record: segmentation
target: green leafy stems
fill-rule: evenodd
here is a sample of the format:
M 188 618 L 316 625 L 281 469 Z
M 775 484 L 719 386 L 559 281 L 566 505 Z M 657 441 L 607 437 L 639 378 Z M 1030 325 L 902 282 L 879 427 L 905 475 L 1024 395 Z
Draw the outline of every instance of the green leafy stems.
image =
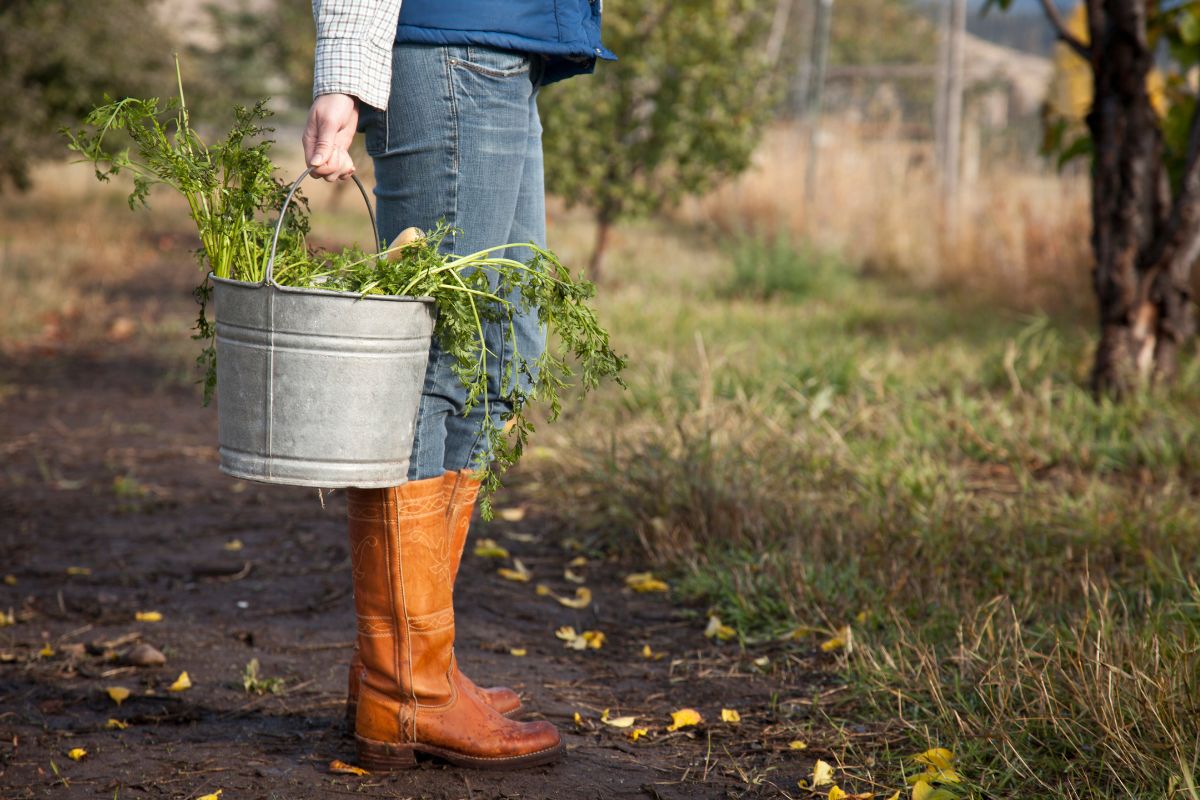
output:
M 412 242 L 373 253 L 351 247 L 333 254 L 308 247 L 308 204 L 298 192 L 284 217 L 272 277 L 277 285 L 347 292 L 433 298 L 437 311 L 435 334 L 443 351 L 454 357 L 454 371 L 466 389 L 465 414 L 483 404 L 481 439 L 486 443 L 473 467 L 484 480 L 483 512 L 490 514 L 489 496 L 500 486 L 500 476 L 520 458 L 535 425 L 527 413 L 535 402 L 546 404 L 550 421 L 561 413 L 563 394 L 576 379 L 585 393 L 609 378 L 619 383 L 624 360 L 611 349 L 609 338 L 588 302 L 596 291 L 591 283 L 573 277 L 552 252 L 533 243 L 496 245 L 467 255 L 443 254 L 443 244 L 458 231 L 445 224 Z M 78 131 L 64 131 L 71 148 L 96 167 L 96 177 L 103 182 L 126 170 L 133 177 L 130 208 L 144 207 L 153 185 L 169 185 L 185 197 L 202 245 L 198 253 L 206 275 L 194 292 L 200 307 L 193 337 L 204 343 L 198 362 L 204 370 L 205 403 L 216 386 L 214 327 L 206 312 L 212 289 L 208 276 L 257 283 L 263 282 L 274 227 L 267 218 L 280 215 L 289 186 L 276 177 L 263 120 L 271 115 L 264 102 L 235 109 L 235 126 L 218 143 L 207 146 L 191 127 L 177 62 L 178 99 L 109 99 L 92 111 Z M 514 321 L 517 314 L 536 313 L 540 324 L 553 334 L 546 349 L 535 355 L 518 351 Z M 489 374 L 489 360 L 498 357 L 487 347 L 489 329 L 511 355 L 500 368 L 498 384 Z M 121 132 L 133 147 L 112 148 L 109 137 Z M 532 255 L 525 263 L 510 257 L 514 249 L 526 249 Z M 495 401 L 502 405 L 502 413 L 492 413 Z

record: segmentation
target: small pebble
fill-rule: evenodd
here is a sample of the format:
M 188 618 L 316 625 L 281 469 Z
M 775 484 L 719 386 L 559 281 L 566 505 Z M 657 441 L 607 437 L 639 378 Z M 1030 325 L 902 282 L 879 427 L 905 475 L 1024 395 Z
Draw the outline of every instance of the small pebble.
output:
M 164 654 L 151 645 L 144 643 L 140 643 L 134 647 L 125 655 L 124 660 L 129 664 L 142 667 L 155 667 L 162 666 L 167 662 Z

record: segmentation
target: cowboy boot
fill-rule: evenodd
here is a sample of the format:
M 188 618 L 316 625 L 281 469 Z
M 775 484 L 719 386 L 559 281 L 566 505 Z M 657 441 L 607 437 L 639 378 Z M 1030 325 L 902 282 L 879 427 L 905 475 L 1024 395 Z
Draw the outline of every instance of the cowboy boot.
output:
M 456 472 L 448 471 L 443 474 L 443 489 L 447 510 L 446 514 L 451 562 L 451 583 L 455 584 L 462 559 L 475 503 L 481 487 L 481 481 L 475 478 L 469 469 Z M 506 687 L 479 688 L 456 668 L 456 674 L 461 676 L 461 680 L 471 684 L 486 702 L 502 714 L 510 714 L 520 709 L 522 702 L 516 692 Z
M 415 766 L 418 753 L 433 755 L 460 766 L 503 769 L 542 764 L 558 758 L 563 748 L 558 732 L 547 722 L 524 723 L 508 719 L 484 702 L 477 692 L 463 690 L 455 679 L 453 644 L 452 559 L 443 502 L 442 477 L 411 482 L 390 489 L 349 489 L 349 527 L 360 655 L 362 665 L 355 729 L 359 765 L 378 771 Z
M 465 470 L 461 472 L 446 471 L 443 476 L 443 490 L 450 541 L 450 551 L 452 560 L 451 579 L 454 584 L 460 566 L 473 509 L 481 485 L 480 481 L 472 479 L 469 472 Z M 478 692 L 483 700 L 502 714 L 508 715 L 520 710 L 522 703 L 517 693 L 506 687 L 482 688 L 475 685 L 472 680 L 456 668 L 455 677 L 461 689 Z M 349 666 L 346 711 L 346 727 L 348 732 L 353 732 L 356 714 L 362 663 L 356 646 Z

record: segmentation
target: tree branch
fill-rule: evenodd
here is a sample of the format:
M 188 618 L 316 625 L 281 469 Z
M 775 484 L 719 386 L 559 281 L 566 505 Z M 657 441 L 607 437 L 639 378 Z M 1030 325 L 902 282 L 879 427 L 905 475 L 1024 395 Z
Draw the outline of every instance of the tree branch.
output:
M 1050 23 L 1056 30 L 1058 38 L 1084 59 L 1090 62 L 1091 58 L 1091 51 L 1089 47 L 1067 30 L 1066 26 L 1052 0 L 1041 0 L 1042 7 Z

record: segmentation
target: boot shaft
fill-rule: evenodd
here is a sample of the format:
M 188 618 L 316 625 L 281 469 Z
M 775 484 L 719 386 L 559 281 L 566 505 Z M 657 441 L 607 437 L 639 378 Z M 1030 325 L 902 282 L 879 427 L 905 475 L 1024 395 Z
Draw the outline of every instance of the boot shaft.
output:
M 360 655 L 365 685 L 414 706 L 439 706 L 450 702 L 454 694 L 450 678 L 454 632 L 452 596 L 452 562 L 443 507 L 443 480 L 439 477 L 385 489 L 348 489 L 348 521 Z

